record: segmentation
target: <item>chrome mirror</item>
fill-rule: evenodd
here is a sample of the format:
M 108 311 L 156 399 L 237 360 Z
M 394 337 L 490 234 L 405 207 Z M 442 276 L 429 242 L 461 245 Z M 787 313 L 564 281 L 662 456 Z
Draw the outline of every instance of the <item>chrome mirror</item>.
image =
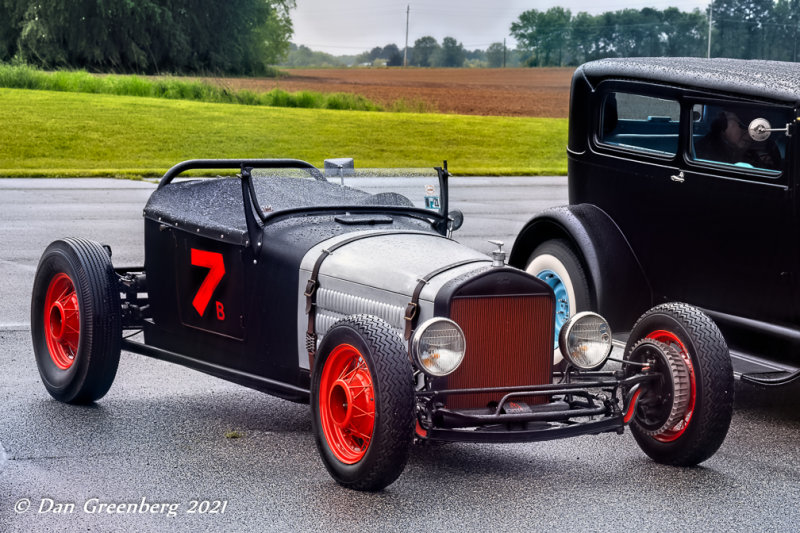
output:
M 448 237 L 455 231 L 456 231 L 462 227 L 464 219 L 464 215 L 463 212 L 457 209 L 455 209 L 450 211 L 447 218 L 448 222 Z
M 750 122 L 748 129 L 749 136 L 755 141 L 760 142 L 767 140 L 770 136 L 772 132 L 784 132 L 787 136 L 791 136 L 789 129 L 789 124 L 787 124 L 782 128 L 772 128 L 770 122 L 764 118 L 757 118 Z

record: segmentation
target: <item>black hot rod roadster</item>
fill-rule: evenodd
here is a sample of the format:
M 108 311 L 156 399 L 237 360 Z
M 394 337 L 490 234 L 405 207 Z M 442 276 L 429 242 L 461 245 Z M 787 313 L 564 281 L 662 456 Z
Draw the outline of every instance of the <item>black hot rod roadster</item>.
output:
M 565 363 L 553 364 L 556 295 L 546 281 L 505 265 L 502 248 L 489 257 L 457 243 L 448 236 L 460 225 L 460 213 L 448 210 L 448 167 L 438 168 L 416 203 L 394 191 L 371 194 L 344 184 L 345 177 L 330 180 L 309 164 L 298 160 L 193 160 L 178 164 L 165 174 L 145 207 L 145 266 L 114 269 L 109 246 L 72 237 L 52 242 L 40 259 L 33 289 L 31 322 L 35 355 L 43 383 L 53 398 L 73 404 L 101 399 L 113 383 L 122 349 L 189 367 L 296 402 L 310 402 L 315 438 L 325 466 L 338 483 L 358 490 L 380 490 L 402 474 L 413 441 L 523 442 L 622 431 L 628 425 L 640 446 L 656 462 L 692 466 L 712 456 L 724 440 L 732 415 L 733 378 L 726 344 L 713 322 L 698 310 L 683 304 L 663 304 L 647 311 L 634 326 L 620 363 L 606 369 L 613 342 L 607 322 L 597 313 L 585 312 L 567 318 L 556 339 Z M 181 174 L 196 169 L 237 169 L 237 176 L 172 181 Z M 130 337 L 141 330 L 142 342 Z

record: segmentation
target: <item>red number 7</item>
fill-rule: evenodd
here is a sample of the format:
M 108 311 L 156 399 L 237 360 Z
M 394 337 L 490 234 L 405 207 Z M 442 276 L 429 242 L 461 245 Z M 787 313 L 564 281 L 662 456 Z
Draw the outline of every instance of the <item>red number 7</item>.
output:
M 192 304 L 202 318 L 214 291 L 217 287 L 224 276 L 225 270 L 222 253 L 220 253 L 191 249 L 191 265 L 198 266 L 210 269 L 193 300 Z

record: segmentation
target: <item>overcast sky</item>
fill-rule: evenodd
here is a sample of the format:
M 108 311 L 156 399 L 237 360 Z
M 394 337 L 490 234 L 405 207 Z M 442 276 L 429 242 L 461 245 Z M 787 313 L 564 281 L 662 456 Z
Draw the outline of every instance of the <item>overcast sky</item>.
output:
M 535 9 L 542 11 L 557 5 L 570 9 L 574 15 L 582 10 L 594 14 L 628 8 L 652 7 L 662 9 L 673 6 L 687 12 L 695 8 L 706 9 L 709 1 L 689 0 L 607 0 L 603 2 L 588 0 L 572 0 L 564 3 L 554 0 L 436 0 L 416 1 L 380 0 L 296 0 L 298 6 L 290 13 L 295 27 L 292 42 L 336 55 L 354 55 L 377 46 L 395 43 L 402 49 L 405 41 L 406 6 L 410 5 L 408 45 L 412 46 L 416 39 L 429 35 L 441 42 L 445 36 L 454 37 L 468 49 L 484 49 L 494 42 L 500 42 L 507 37 L 509 48 L 516 44 L 509 34 L 510 25 L 524 10 Z

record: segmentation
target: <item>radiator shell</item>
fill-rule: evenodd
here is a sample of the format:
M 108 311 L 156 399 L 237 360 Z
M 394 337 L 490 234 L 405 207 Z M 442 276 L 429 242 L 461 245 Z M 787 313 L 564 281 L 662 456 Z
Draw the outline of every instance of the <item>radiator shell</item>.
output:
M 456 280 L 442 290 L 437 301 L 437 312 L 453 319 L 464 331 L 467 347 L 465 358 L 461 365 L 453 374 L 435 381 L 434 388 L 438 390 L 539 385 L 551 382 L 553 369 L 553 340 L 555 301 L 553 293 L 543 282 L 519 271 L 493 268 L 466 280 Z M 504 394 L 499 392 L 447 396 L 445 406 L 452 409 L 481 408 L 499 401 Z M 529 404 L 540 404 L 549 400 L 546 396 L 514 398 Z

